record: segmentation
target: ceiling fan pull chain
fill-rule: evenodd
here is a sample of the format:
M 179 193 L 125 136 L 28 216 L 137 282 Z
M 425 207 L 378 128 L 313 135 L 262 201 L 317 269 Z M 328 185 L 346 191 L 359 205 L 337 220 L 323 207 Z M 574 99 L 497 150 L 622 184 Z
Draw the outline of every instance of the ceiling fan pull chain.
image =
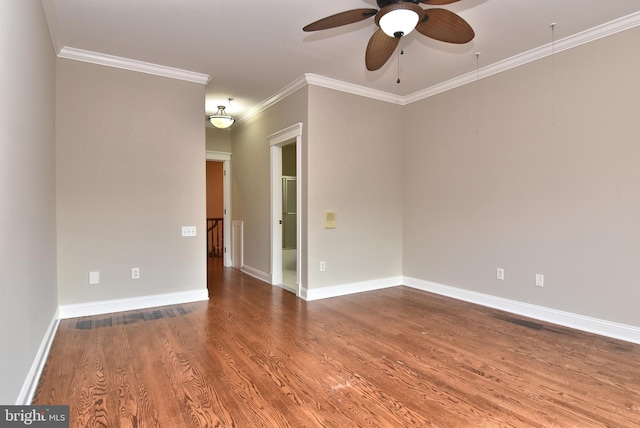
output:
M 555 85 L 556 87 L 555 76 L 556 72 L 555 69 L 555 29 L 556 23 L 550 23 L 551 33 L 551 46 L 552 50 L 551 55 L 552 68 L 551 73 L 551 107 L 552 125 L 556 124 L 555 99 Z
M 372 71 L 378 70 L 390 59 L 402 38 L 414 30 L 427 37 L 447 43 L 462 44 L 469 42 L 475 37 L 474 31 L 464 19 L 455 13 L 445 9 L 437 8 L 422 9 L 417 3 L 429 3 L 437 5 L 453 3 L 459 0 L 377 0 L 377 4 L 380 9 L 370 9 L 364 8 L 345 11 L 323 18 L 303 27 L 303 31 L 309 32 L 334 28 L 359 22 L 374 17 L 375 25 L 380 28 L 375 31 L 369 40 L 365 54 L 365 63 L 367 70 Z M 400 83 L 399 70 L 396 83 Z M 404 52 L 400 51 L 399 56 Z
M 403 48 L 402 50 L 401 48 L 398 54 L 398 64 L 397 79 L 396 83 L 398 84 L 401 82 L 400 77 L 400 56 L 404 54 Z
M 476 131 L 477 134 L 479 131 L 480 101 L 479 78 L 479 64 L 480 52 L 477 52 L 476 55 L 476 89 Z

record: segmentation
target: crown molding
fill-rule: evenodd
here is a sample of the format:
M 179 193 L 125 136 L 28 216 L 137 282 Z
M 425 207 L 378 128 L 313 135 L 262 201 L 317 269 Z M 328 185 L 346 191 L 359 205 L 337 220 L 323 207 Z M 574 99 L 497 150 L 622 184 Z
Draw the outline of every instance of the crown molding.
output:
M 598 26 L 566 38 L 556 43 L 556 47 L 555 52 L 565 50 L 627 30 L 635 27 L 640 26 L 640 11 Z
M 640 11 L 610 22 L 545 45 L 533 49 L 474 71 L 414 93 L 405 97 L 402 104 L 409 104 L 464 85 L 480 79 L 488 77 L 554 54 L 566 50 L 636 27 L 640 25 Z
M 210 75 L 179 69 L 150 63 L 119 57 L 65 46 L 58 52 L 58 57 L 111 67 L 176 79 L 206 85 L 210 79 Z
M 239 122 L 245 121 L 265 110 L 296 90 L 306 85 L 313 85 L 327 88 L 401 105 L 406 105 L 473 82 L 552 55 L 635 27 L 640 26 L 640 11 L 610 22 L 522 53 L 504 60 L 465 74 L 406 96 L 401 96 L 313 74 L 306 74 L 273 96 L 261 103 L 242 117 Z
M 305 74 L 237 118 L 235 125 L 245 122 L 259 114 L 294 92 L 308 85 L 313 85 L 400 105 L 406 105 L 473 82 L 549 56 L 635 27 L 640 26 L 640 11 L 585 31 L 539 47 L 457 77 L 406 96 L 401 96 L 361 86 L 314 74 Z M 209 75 L 120 57 L 63 46 L 59 36 L 57 17 L 53 0 L 42 0 L 43 5 L 53 45 L 58 57 L 177 79 L 207 85 L 211 79 Z
M 308 84 L 336 90 L 352 94 L 400 105 L 404 104 L 404 97 L 386 92 L 348 83 L 318 75 L 312 74 L 305 74 L 304 76 Z
M 259 114 L 294 92 L 308 85 L 312 85 L 340 91 L 396 104 L 403 104 L 403 97 L 385 92 L 337 80 L 314 74 L 307 73 L 302 76 L 269 98 L 254 107 L 241 116 L 237 118 L 235 125 L 245 122 Z
M 210 75 L 149 63 L 85 50 L 64 46 L 62 39 L 60 35 L 58 20 L 55 5 L 55 0 L 41 0 L 53 47 L 58 57 L 68 59 L 139 72 L 186 81 L 206 85 L 211 80 Z
M 306 86 L 307 82 L 305 76 L 302 76 L 282 89 L 272 96 L 266 99 L 246 112 L 242 115 L 237 117 L 234 126 L 245 122 L 256 116 L 267 109 L 296 91 Z

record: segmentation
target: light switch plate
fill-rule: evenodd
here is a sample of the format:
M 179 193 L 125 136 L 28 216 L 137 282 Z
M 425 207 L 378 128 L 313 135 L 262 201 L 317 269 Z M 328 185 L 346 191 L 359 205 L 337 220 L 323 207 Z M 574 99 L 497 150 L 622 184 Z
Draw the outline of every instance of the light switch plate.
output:
M 196 236 L 196 226 L 182 226 L 182 237 L 192 237 Z

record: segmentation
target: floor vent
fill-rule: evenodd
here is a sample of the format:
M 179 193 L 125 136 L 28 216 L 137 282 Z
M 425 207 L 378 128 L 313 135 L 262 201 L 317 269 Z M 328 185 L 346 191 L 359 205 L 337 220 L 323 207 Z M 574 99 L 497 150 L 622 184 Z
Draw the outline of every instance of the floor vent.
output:
M 110 327 L 116 325 L 131 324 L 142 321 L 146 322 L 164 318 L 170 318 L 187 314 L 189 311 L 182 306 L 143 312 L 125 312 L 111 315 L 113 316 L 99 318 L 95 317 L 80 319 L 74 324 L 72 323 L 70 327 L 81 330 L 87 330 L 105 327 Z

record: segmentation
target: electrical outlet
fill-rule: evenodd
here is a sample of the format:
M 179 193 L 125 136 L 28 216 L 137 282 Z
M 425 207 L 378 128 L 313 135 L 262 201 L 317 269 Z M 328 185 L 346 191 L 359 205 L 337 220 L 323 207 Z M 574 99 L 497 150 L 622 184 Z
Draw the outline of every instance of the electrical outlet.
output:
M 326 271 L 326 262 L 324 261 L 320 261 L 320 271 Z
M 140 277 L 140 269 L 136 267 L 131 269 L 131 278 L 134 279 L 139 279 Z
M 97 271 L 90 271 L 89 274 L 89 285 L 95 285 L 99 284 L 100 281 L 99 276 L 99 272 Z
M 497 268 L 496 271 L 496 278 L 499 280 L 504 280 L 504 269 L 502 268 Z
M 535 277 L 535 286 L 540 287 L 544 287 L 544 275 L 540 274 L 536 274 Z

